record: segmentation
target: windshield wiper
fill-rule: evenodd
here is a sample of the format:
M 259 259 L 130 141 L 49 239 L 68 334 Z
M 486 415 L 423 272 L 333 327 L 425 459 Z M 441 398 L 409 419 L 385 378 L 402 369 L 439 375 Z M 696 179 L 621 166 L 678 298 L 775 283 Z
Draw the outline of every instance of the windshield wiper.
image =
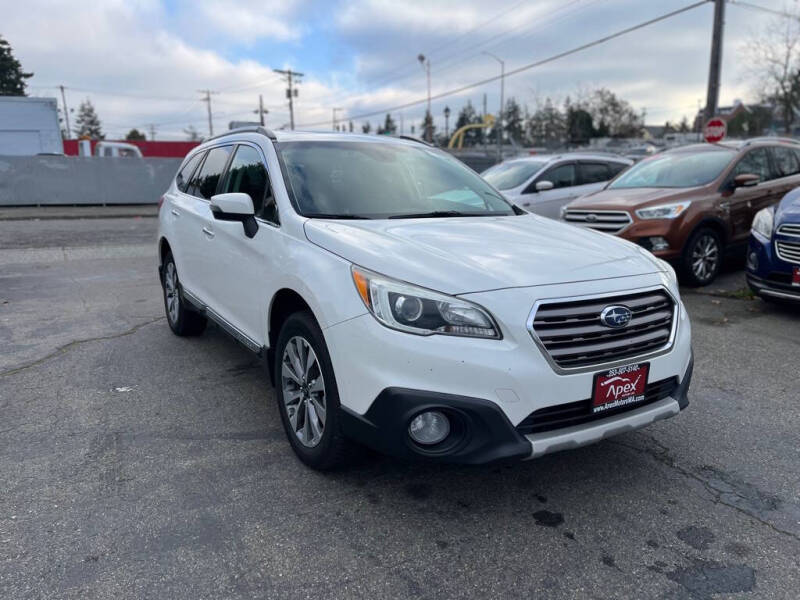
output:
M 332 219 L 351 220 L 368 220 L 372 218 L 367 216 L 362 215 L 348 214 L 322 213 L 307 213 L 302 216 L 310 218 Z
M 402 214 L 388 216 L 388 219 L 399 219 L 422 218 L 458 217 L 469 217 L 492 216 L 497 213 L 467 213 L 455 210 L 441 210 L 437 211 L 434 211 L 422 213 Z

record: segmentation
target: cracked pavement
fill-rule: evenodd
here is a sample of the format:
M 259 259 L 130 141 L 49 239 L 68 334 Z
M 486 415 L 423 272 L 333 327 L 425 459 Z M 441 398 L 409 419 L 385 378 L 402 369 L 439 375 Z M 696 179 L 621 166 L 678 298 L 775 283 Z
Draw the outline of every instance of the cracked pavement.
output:
M 589 447 L 508 466 L 477 467 L 407 464 L 367 453 L 347 471 L 321 475 L 299 465 L 285 440 L 267 376 L 257 359 L 214 326 L 198 339 L 177 339 L 165 325 L 154 260 L 155 219 L 149 218 L 108 219 L 31 221 L 0 221 L 0 598 L 112 598 L 796 598 L 800 583 L 800 382 L 800 310 L 730 296 L 743 282 L 741 271 L 730 271 L 713 290 L 685 291 L 684 298 L 694 326 L 695 372 L 689 408 L 674 419 Z

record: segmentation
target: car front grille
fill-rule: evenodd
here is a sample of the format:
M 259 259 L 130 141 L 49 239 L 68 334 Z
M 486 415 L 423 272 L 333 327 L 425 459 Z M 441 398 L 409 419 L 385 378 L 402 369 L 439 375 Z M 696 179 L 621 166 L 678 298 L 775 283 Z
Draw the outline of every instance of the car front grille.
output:
M 777 228 L 777 233 L 790 236 L 795 236 L 800 237 L 800 224 L 783 224 Z
M 596 210 L 598 211 L 570 209 L 564 213 L 564 220 L 567 222 L 577 226 L 594 229 L 608 233 L 617 234 L 623 231 L 632 222 L 632 218 L 628 212 L 622 211 Z
M 547 407 L 535 411 L 526 417 L 516 428 L 523 435 L 545 432 L 573 426 L 601 419 L 659 401 L 672 395 L 678 386 L 677 377 L 673 377 L 648 384 L 645 391 L 645 399 L 641 402 L 598 413 L 592 413 L 591 399 Z
M 800 264 L 800 242 L 796 242 L 776 241 L 775 246 L 778 257 L 787 262 L 795 264 Z
M 537 305 L 528 329 L 556 366 L 562 369 L 590 367 L 623 359 L 639 357 L 666 348 L 671 342 L 675 316 L 675 304 L 671 296 L 663 289 L 582 300 L 556 301 L 546 301 Z M 627 326 L 620 328 L 609 328 L 601 323 L 600 315 L 604 308 L 612 305 L 622 305 L 632 310 L 632 317 Z

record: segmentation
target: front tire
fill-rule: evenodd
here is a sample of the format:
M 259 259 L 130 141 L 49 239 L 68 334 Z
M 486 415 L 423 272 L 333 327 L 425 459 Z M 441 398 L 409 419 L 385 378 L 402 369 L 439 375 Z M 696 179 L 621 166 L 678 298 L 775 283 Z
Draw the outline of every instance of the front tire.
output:
M 207 321 L 204 316 L 190 309 L 183 298 L 176 266 L 172 254 L 168 251 L 162 267 L 162 284 L 166 317 L 171 330 L 178 336 L 194 336 L 199 335 L 205 330 Z
M 330 358 L 321 330 L 312 315 L 307 312 L 298 312 L 291 315 L 282 326 L 275 349 L 274 376 L 278 406 L 287 437 L 298 458 L 309 467 L 319 470 L 330 470 L 345 464 L 352 454 L 354 446 L 340 431 L 339 412 L 340 405 L 338 391 Z
M 723 250 L 721 239 L 718 233 L 712 229 L 703 226 L 691 235 L 684 249 L 682 259 L 682 271 L 684 282 L 691 287 L 699 287 L 709 285 L 717 276 L 722 266 Z

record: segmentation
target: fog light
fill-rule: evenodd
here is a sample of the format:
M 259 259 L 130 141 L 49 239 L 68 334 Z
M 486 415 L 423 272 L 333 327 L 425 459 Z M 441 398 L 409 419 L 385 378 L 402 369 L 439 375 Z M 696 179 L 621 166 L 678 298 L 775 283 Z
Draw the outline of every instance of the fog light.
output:
M 759 262 L 757 254 L 754 252 L 749 252 L 747 259 L 747 268 L 752 271 L 758 271 Z
M 416 442 L 422 445 L 432 445 L 437 444 L 446 439 L 450 432 L 450 425 L 449 420 L 446 415 L 439 411 L 425 411 L 416 416 L 411 422 L 409 426 L 409 436 Z
M 668 250 L 670 246 L 667 240 L 664 237 L 657 236 L 649 238 L 651 246 L 652 251 L 659 251 Z

